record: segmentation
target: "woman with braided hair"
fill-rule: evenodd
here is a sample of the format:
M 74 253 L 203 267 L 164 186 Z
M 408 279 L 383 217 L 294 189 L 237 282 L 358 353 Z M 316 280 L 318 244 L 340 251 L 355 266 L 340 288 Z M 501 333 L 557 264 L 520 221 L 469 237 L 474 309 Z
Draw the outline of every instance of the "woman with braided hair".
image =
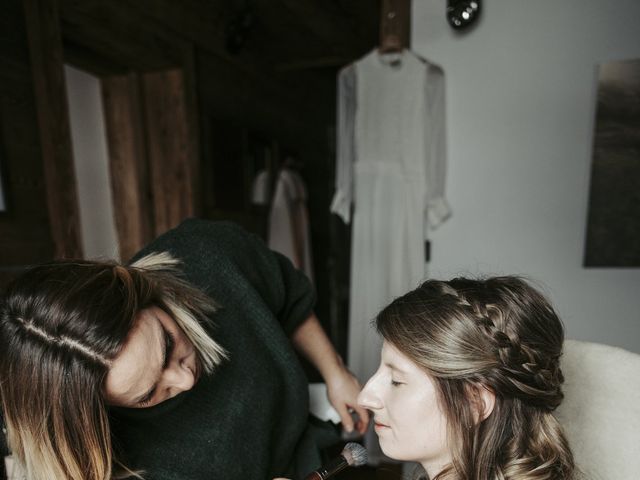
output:
M 523 280 L 512 276 L 480 280 L 456 279 L 449 281 L 430 280 L 388 305 L 377 317 L 376 326 L 384 341 L 379 369 L 368 382 L 358 397 L 360 405 L 370 410 L 383 452 L 391 458 L 421 463 L 429 480 L 570 480 L 575 478 L 573 457 L 566 439 L 552 412 L 562 401 L 561 385 L 563 378 L 559 366 L 564 337 L 562 324 L 547 299 Z

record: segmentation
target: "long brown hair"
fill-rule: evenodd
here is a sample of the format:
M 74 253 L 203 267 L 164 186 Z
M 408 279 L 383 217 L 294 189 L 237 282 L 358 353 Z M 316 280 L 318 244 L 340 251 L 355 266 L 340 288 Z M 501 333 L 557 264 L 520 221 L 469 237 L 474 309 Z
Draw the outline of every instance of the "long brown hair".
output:
M 175 260 L 165 253 L 146 256 L 128 267 L 116 263 L 79 260 L 56 261 L 33 268 L 9 285 L 0 305 L 0 389 L 10 449 L 30 480 L 68 479 L 73 480 L 108 480 L 117 476 L 140 476 L 118 462 L 113 450 L 103 387 L 111 362 L 120 352 L 139 312 L 149 306 L 158 306 L 171 315 L 195 346 L 203 370 L 210 373 L 225 356 L 224 350 L 208 336 L 202 324 L 216 308 L 210 298 L 180 278 Z
M 500 277 L 483 280 L 457 279 L 449 281 L 426 280 L 420 287 L 391 303 L 377 316 L 376 325 L 381 335 L 428 373 L 435 381 L 441 406 L 448 420 L 448 440 L 453 462 L 433 479 L 496 480 L 569 480 L 574 478 L 574 462 L 567 440 L 552 413 L 563 398 L 561 387 L 563 378 L 559 365 L 564 336 L 562 324 L 552 307 L 542 294 L 521 279 L 514 277 Z M 493 412 L 484 421 L 476 422 L 476 414 L 481 388 L 487 388 L 496 395 Z

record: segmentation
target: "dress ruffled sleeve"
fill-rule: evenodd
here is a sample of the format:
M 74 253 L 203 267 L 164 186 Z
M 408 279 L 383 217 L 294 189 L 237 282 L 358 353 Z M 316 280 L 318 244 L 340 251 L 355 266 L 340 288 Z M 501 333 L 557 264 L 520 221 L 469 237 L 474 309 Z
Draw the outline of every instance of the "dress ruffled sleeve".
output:
M 336 149 L 336 170 L 335 191 L 330 210 L 341 217 L 345 223 L 349 223 L 351 219 L 351 208 L 353 201 L 353 171 L 355 159 L 355 122 L 356 100 L 356 75 L 355 66 L 351 65 L 340 71 L 338 78 Z
M 425 136 L 429 143 L 426 147 L 429 154 L 429 159 L 426 170 L 427 176 L 427 202 L 426 209 L 428 226 L 435 229 L 451 215 L 451 210 L 445 196 L 446 164 L 447 159 L 446 144 L 445 88 L 444 74 L 441 68 L 429 63 L 427 76 L 426 95 L 428 118 L 427 125 L 430 131 Z

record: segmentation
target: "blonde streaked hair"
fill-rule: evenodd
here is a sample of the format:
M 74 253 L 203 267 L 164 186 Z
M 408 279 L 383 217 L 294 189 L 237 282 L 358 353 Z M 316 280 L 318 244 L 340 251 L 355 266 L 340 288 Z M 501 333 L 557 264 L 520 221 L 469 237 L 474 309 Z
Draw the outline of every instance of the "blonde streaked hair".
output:
M 559 363 L 563 345 L 564 333 L 562 324 L 552 307 L 542 294 L 522 279 L 515 277 L 496 277 L 483 280 L 459 278 L 448 281 L 429 280 L 413 291 L 395 300 L 378 315 L 375 325 L 381 335 L 426 372 L 434 380 L 440 406 L 446 417 L 448 428 L 447 442 L 452 459 L 451 464 L 431 480 L 573 480 L 576 474 L 572 453 L 562 429 L 552 413 L 563 399 L 561 387 L 563 378 Z M 491 413 L 481 421 L 477 420 L 478 407 L 481 403 L 481 388 L 495 393 L 495 404 Z
M 161 307 L 174 319 L 195 347 L 202 370 L 210 375 L 227 356 L 225 351 L 207 332 L 207 326 L 216 307 L 212 299 L 181 276 L 180 261 L 165 252 L 148 254 L 130 265 L 84 260 L 61 260 L 34 267 L 9 284 L 0 304 L 0 390 L 9 446 L 19 466 L 29 480 L 109 480 L 113 478 L 143 477 L 120 463 L 111 441 L 111 432 L 104 396 L 104 382 L 112 361 L 122 349 L 140 311 L 151 306 Z

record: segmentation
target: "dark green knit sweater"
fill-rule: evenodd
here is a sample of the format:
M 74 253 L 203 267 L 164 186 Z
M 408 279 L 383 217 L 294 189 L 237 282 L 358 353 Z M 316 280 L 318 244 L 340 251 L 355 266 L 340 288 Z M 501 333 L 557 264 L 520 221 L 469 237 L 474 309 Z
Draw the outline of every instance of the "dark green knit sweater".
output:
M 146 480 L 198 480 L 269 479 L 281 475 L 299 477 L 319 466 L 317 428 L 309 426 L 307 381 L 288 338 L 289 334 L 311 314 L 314 301 L 313 291 L 308 281 L 286 258 L 269 250 L 261 241 L 233 224 L 189 220 L 160 237 L 140 252 L 135 258 L 156 251 L 167 251 L 183 262 L 182 268 L 187 280 L 210 295 L 220 307 L 213 317 L 214 326 L 212 335 L 231 356 L 210 376 L 202 377 L 191 390 L 154 407 L 143 409 L 112 408 L 111 414 L 115 445 L 123 452 L 122 459 L 128 467 L 142 470 Z

